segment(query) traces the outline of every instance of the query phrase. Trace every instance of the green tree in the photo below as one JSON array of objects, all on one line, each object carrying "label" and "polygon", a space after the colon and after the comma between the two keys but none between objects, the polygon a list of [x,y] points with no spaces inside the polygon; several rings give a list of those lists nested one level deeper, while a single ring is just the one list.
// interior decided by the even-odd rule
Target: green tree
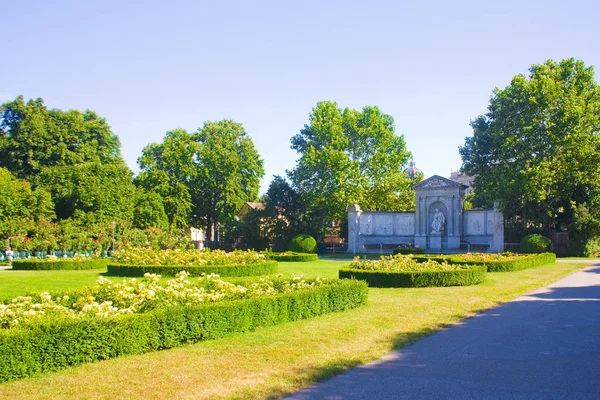
[{"label": "green tree", "polygon": [[136,192],[135,204],[133,212],[133,227],[140,229],[144,229],[152,227],[156,227],[164,229],[168,228],[168,218],[163,205],[163,200],[159,193],[153,192],[149,192],[143,189],[139,188]]},{"label": "green tree", "polygon": [[196,178],[196,172],[194,162],[198,144],[193,140],[192,136],[182,129],[177,129],[168,131],[162,143],[151,143],[143,149],[142,156],[137,160],[141,170],[135,180],[136,185],[145,189],[150,192],[156,192],[162,197],[164,208],[167,214],[169,222],[177,228],[189,228],[189,220],[192,203],[190,191],[190,186]]},{"label": "green tree", "polygon": [[39,186],[44,188],[51,193],[56,205],[55,211],[58,218],[63,219],[72,217],[83,218],[89,223],[116,220],[132,221],[135,188],[132,182],[132,173],[125,164],[110,164],[104,165],[97,162],[80,164],[73,166],[57,166],[43,168],[36,180]]},{"label": "green tree", "polygon": [[377,107],[367,106],[360,111],[347,108],[343,110],[338,107],[337,103],[327,101],[318,103],[310,115],[310,123],[291,139],[292,148],[300,153],[300,157],[294,170],[288,172],[290,179],[309,207],[315,210],[325,210],[325,218],[330,221],[343,219],[350,204],[357,203],[366,209],[399,210],[414,208],[414,194],[410,187],[413,182],[407,174],[403,172],[410,157],[403,136],[396,135],[393,118],[389,115],[382,113]]},{"label": "green tree", "polygon": [[53,204],[49,193],[42,189],[32,190],[30,184],[24,180],[18,179],[11,174],[6,168],[0,168],[0,223],[4,223],[7,219],[32,218],[36,220],[48,220],[54,218]]},{"label": "green tree", "polygon": [[83,112],[75,110],[64,111],[46,109],[42,99],[25,101],[20,95],[13,101],[0,105],[0,167],[5,167],[18,177],[30,180],[45,167],[54,166],[68,166],[91,162],[106,164],[123,162],[119,151],[120,145],[118,137],[114,135],[105,120],[90,110]]},{"label": "green tree", "polygon": [[473,136],[467,138],[460,151],[463,161],[462,171],[475,176],[476,197],[489,203],[494,200],[500,201],[505,217],[528,227],[535,227],[540,231],[547,231],[560,227],[571,229],[576,210],[583,204],[591,204],[600,192],[600,164],[597,159],[600,154],[600,89],[594,79],[593,67],[586,67],[582,61],[567,59],[559,63],[549,60],[543,64],[531,66],[529,76],[517,75],[506,88],[494,90],[486,115],[480,116],[471,122]]},{"label": "green tree", "polygon": [[191,183],[192,205],[192,222],[196,224],[205,223],[208,241],[213,240],[212,233],[222,223],[232,219],[247,201],[257,200],[260,180],[264,174],[263,162],[254,146],[252,139],[248,136],[241,124],[230,120],[225,120],[216,122],[207,122],[192,136],[197,144],[197,152],[195,156],[195,180]]}]

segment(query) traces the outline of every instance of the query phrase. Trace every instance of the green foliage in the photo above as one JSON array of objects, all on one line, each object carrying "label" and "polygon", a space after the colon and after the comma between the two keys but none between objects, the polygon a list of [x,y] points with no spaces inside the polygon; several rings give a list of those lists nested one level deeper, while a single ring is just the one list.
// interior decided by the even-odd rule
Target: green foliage
[{"label": "green foliage", "polygon": [[532,234],[524,237],[520,242],[520,251],[523,253],[541,253],[550,252],[552,249],[552,242],[550,239],[543,236],[539,234]]},{"label": "green foliage", "polygon": [[574,255],[585,256],[597,256],[600,252],[599,246],[600,242],[600,196],[597,195],[590,200],[590,203],[574,204],[573,207],[574,212],[572,225],[570,226],[569,237],[569,253]]},{"label": "green foliage", "polygon": [[165,229],[169,226],[168,218],[163,205],[163,199],[159,193],[155,192],[149,192],[140,188],[136,192],[135,203],[133,211],[133,227],[140,229],[144,229],[154,227]]},{"label": "green foliage", "polygon": [[316,240],[312,236],[305,234],[298,234],[292,238],[289,244],[289,250],[293,252],[302,253],[314,253],[316,249],[317,245]]},{"label": "green foliage", "polygon": [[597,159],[600,149],[600,89],[595,81],[593,68],[573,59],[567,59],[558,63],[550,60],[543,64],[530,67],[530,76],[516,75],[507,88],[494,90],[486,115],[477,117],[472,123],[473,136],[465,139],[465,145],[460,148],[464,172],[475,177],[476,197],[489,205],[494,200],[499,200],[506,219],[543,233],[563,226],[571,233],[577,207],[597,197],[600,190],[600,164]]},{"label": "green foliage", "polygon": [[250,209],[246,215],[240,220],[233,220],[226,224],[224,238],[222,244],[225,249],[257,250],[268,249],[271,245],[272,231],[278,222],[285,222],[279,221],[276,215],[277,210],[269,208],[260,210]]},{"label": "green foliage", "polygon": [[310,262],[318,260],[318,255],[314,253],[311,254],[307,253],[285,252],[275,253],[268,252],[267,255],[268,259],[273,260],[280,262]]},{"label": "green foliage", "polygon": [[246,300],[188,306],[164,307],[147,313],[122,316],[108,319],[60,320],[26,327],[0,331],[0,381],[10,381],[40,373],[58,370],[88,362],[93,362],[125,355],[137,354],[174,347],[199,341],[224,337],[233,333],[253,331],[259,327],[264,327],[358,307],[366,302],[368,288],[363,282],[346,280],[338,281],[312,289],[274,296],[259,297]]},{"label": "green foliage", "polygon": [[102,269],[106,268],[108,261],[104,259],[77,260],[63,259],[51,261],[35,259],[30,259],[26,260],[14,260],[12,266],[13,270],[75,270],[98,269]]},{"label": "green foliage", "polygon": [[15,220],[32,217],[36,220],[50,219],[54,217],[53,204],[49,193],[42,189],[32,190],[28,182],[16,178],[5,168],[0,168],[0,221],[5,224],[7,220]]},{"label": "green foliage", "polygon": [[181,271],[184,270],[193,276],[199,276],[203,274],[217,274],[224,277],[255,276],[274,274],[278,272],[277,261],[268,261],[258,264],[243,264],[221,265],[143,265],[123,264],[109,263],[107,267],[107,276],[140,277],[146,273],[154,273],[163,276],[174,276]]},{"label": "green foliage", "polygon": [[382,271],[366,270],[347,268],[340,268],[339,275],[339,279],[353,279],[366,281],[370,287],[431,287],[454,286],[467,286],[482,283],[486,277],[486,266],[477,266],[479,267],[462,268],[454,270],[439,270],[398,272],[394,271]]},{"label": "green foliage", "polygon": [[367,106],[360,111],[350,109],[340,110],[335,102],[318,102],[310,115],[310,123],[292,138],[292,148],[301,154],[294,171],[287,171],[290,178],[310,209],[325,211],[324,220],[329,221],[342,220],[350,204],[357,203],[364,209],[405,210],[414,208],[414,194],[411,188],[414,183],[404,171],[410,156],[402,136],[395,135],[393,117],[383,113],[376,107]]},{"label": "green foliage", "polygon": [[132,182],[132,173],[124,163],[116,164],[85,163],[72,166],[58,166],[44,168],[36,179],[37,183],[51,193],[56,205],[56,214],[59,219],[74,217],[90,223],[111,221],[117,219],[132,221],[135,189]]},{"label": "green foliage", "polygon": [[82,112],[75,110],[64,111],[58,110],[48,110],[41,99],[29,100],[26,104],[22,96],[18,96],[14,101],[3,104],[0,108],[0,167],[5,167],[18,177],[28,180],[37,175],[44,167],[57,166],[71,166],[89,162],[102,164],[123,163],[119,150],[120,144],[118,137],[114,135],[105,120],[89,110]]},{"label": "green foliage", "polygon": [[[511,272],[535,267],[553,263],[556,261],[556,255],[553,253],[541,253],[543,254],[513,255],[502,257],[504,255],[488,254],[458,255],[439,255],[415,256],[412,258],[419,262],[426,262],[429,260],[440,262],[444,261],[456,265],[465,265],[486,266],[488,272]],[[497,258],[494,256],[501,256]]]},{"label": "green foliage", "polygon": [[195,169],[198,179],[192,183],[191,190],[193,203],[192,210],[192,222],[197,226],[201,223],[206,224],[207,240],[211,240],[211,231],[221,223],[233,219],[236,214],[246,202],[256,200],[261,179],[264,174],[263,162],[254,146],[252,139],[248,136],[241,124],[230,120],[225,120],[216,122],[205,122],[203,127],[192,136],[198,145]]},{"label": "green foliage", "polygon": [[193,141],[192,136],[182,129],[177,129],[167,132],[163,142],[159,144],[155,143],[150,144],[143,149],[142,155],[138,160],[140,171],[134,183],[150,192],[154,192],[162,196],[164,208],[170,223],[178,228],[187,228],[189,224],[189,215],[192,205],[189,183],[196,179],[196,173],[194,167],[194,157],[198,145]]}]

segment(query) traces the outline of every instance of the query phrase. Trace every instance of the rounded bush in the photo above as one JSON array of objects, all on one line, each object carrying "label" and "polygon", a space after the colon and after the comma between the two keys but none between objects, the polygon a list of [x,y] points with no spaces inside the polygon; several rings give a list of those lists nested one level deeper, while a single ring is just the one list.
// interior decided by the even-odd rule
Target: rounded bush
[{"label": "rounded bush", "polygon": [[523,253],[539,253],[550,252],[552,249],[552,241],[549,239],[539,234],[531,234],[526,236],[521,240],[520,245],[520,251]]},{"label": "rounded bush", "polygon": [[302,253],[314,253],[318,244],[314,238],[307,234],[300,234],[293,237],[290,242],[289,246],[289,250],[293,252]]}]

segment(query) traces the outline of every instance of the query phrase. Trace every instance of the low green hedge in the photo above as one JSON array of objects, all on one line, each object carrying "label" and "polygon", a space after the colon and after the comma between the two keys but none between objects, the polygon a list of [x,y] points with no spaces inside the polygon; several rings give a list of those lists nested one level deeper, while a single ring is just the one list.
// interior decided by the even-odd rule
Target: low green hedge
[{"label": "low green hedge", "polygon": [[194,306],[177,306],[161,308],[143,314],[123,315],[116,318],[75,320],[63,319],[48,323],[4,330],[0,330],[0,381],[7,381],[87,363],[125,355],[138,354],[197,342],[203,340],[220,338],[233,333],[253,331],[257,328],[308,318],[328,313],[350,309],[365,304],[367,297],[367,285],[361,281],[343,280],[312,289],[273,296],[258,297],[247,300],[225,301],[218,303],[207,303]]},{"label": "low green hedge", "polygon": [[107,267],[107,276],[141,277],[146,273],[152,273],[159,274],[163,276],[174,276],[181,271],[184,270],[194,276],[199,276],[204,273],[207,274],[216,273],[223,277],[254,276],[276,274],[278,270],[277,260],[270,260],[263,263],[251,264],[225,265],[188,265],[184,266],[170,265],[134,265],[110,263]]},{"label": "low green hedge", "polygon": [[543,253],[539,254],[522,255],[519,259],[503,261],[484,261],[480,262],[474,261],[465,261],[460,259],[460,255],[417,256],[412,258],[416,260],[424,262],[429,259],[441,262],[446,261],[450,264],[459,265],[479,265],[487,267],[488,272],[510,272],[535,267],[556,262],[556,255],[553,253]]},{"label": "low green hedge", "polygon": [[349,279],[364,280],[372,287],[429,287],[452,286],[466,286],[478,284],[484,281],[486,277],[486,269],[484,265],[475,267],[455,270],[437,270],[414,272],[379,271],[342,268],[339,271],[339,279]]},{"label": "low green hedge", "polygon": [[80,260],[62,259],[54,261],[47,261],[36,259],[28,259],[24,260],[14,260],[11,267],[15,270],[77,270],[100,269],[105,269],[107,266],[108,260],[104,259]]},{"label": "low green hedge", "polygon": [[268,259],[283,262],[309,262],[318,260],[318,255],[315,253],[311,254],[307,253],[285,252],[287,253],[271,253],[267,255]]}]

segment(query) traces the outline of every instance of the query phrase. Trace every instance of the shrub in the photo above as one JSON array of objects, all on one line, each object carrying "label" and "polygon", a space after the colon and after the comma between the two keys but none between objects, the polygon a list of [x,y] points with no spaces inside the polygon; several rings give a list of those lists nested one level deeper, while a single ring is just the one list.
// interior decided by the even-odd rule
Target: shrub
[{"label": "shrub", "polygon": [[317,245],[316,241],[312,236],[305,234],[300,234],[293,237],[290,242],[289,246],[289,250],[293,252],[302,253],[314,253],[316,249]]},{"label": "shrub", "polygon": [[318,255],[314,253],[310,254],[306,253],[284,252],[279,253],[268,253],[267,256],[269,259],[281,262],[309,262],[318,260]]},{"label": "shrub", "polygon": [[524,255],[507,253],[499,254],[494,254],[474,253],[470,254],[431,256],[414,256],[413,259],[418,262],[424,262],[431,260],[442,262],[447,262],[454,265],[478,265],[487,267],[488,272],[510,272],[539,266],[556,262],[556,256],[554,253],[528,254]]},{"label": "shrub", "polygon": [[549,239],[539,234],[531,234],[526,236],[521,240],[520,245],[520,252],[525,253],[539,253],[550,252],[552,249],[552,241]]},{"label": "shrub", "polygon": [[109,263],[107,266],[107,275],[113,276],[132,277],[140,277],[147,273],[164,275],[165,276],[176,276],[177,273],[184,270],[193,276],[199,276],[203,274],[217,274],[221,276],[228,277],[257,276],[277,273],[278,269],[277,261],[274,260],[270,261],[265,261],[259,263],[251,264],[213,265],[145,265],[125,264]]},{"label": "shrub", "polygon": [[362,270],[358,269],[345,268],[339,269],[339,279],[351,279],[364,280],[372,287],[430,287],[453,286],[465,286],[478,284],[486,280],[486,270],[485,266],[477,266],[479,267],[459,268],[452,270],[432,270],[400,272],[392,271]]},{"label": "shrub", "polygon": [[256,297],[244,300],[163,307],[141,314],[126,314],[108,318],[62,319],[41,322],[17,328],[0,330],[0,381],[8,381],[48,371],[53,371],[88,362],[93,362],[125,355],[138,354],[221,337],[234,333],[251,331],[263,327],[357,307],[365,303],[367,298],[367,286],[364,282],[346,280],[330,282],[315,288],[277,295]]},{"label": "shrub", "polygon": [[383,256],[378,261],[362,261],[357,258],[346,268],[339,269],[339,278],[350,278],[367,281],[370,286],[381,287],[417,287],[440,286],[458,286],[471,285],[484,282],[486,274],[486,266],[473,267],[465,265],[453,265],[446,262],[441,263],[430,260],[420,263],[408,256],[399,255]]},{"label": "shrub", "polygon": [[14,260],[11,267],[15,270],[76,270],[99,269],[105,269],[107,266],[108,260],[104,259],[59,259],[47,261],[46,259],[27,259],[23,260]]}]

